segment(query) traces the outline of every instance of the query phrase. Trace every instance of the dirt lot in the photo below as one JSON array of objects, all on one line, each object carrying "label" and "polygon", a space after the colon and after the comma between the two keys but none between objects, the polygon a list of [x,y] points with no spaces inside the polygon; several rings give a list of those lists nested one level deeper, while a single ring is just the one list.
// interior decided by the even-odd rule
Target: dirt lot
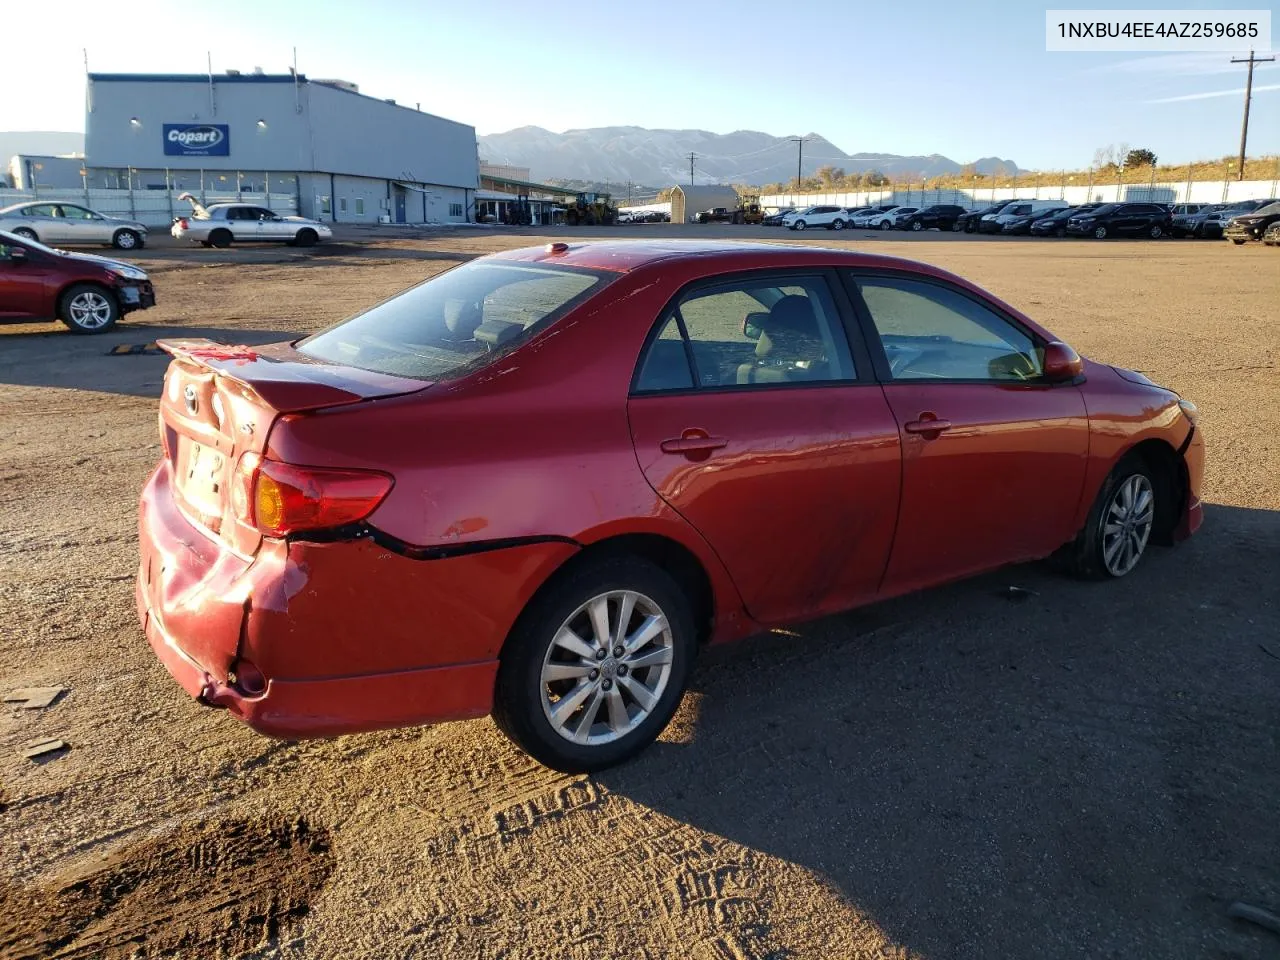
[{"label": "dirt lot", "polygon": [[[189,700],[158,665],[140,634],[133,605],[135,497],[158,452],[155,403],[164,357],[103,355],[110,346],[183,331],[253,342],[314,329],[470,255],[535,241],[536,232],[458,232],[315,249],[149,250],[139,258],[152,272],[162,304],[100,338],[73,337],[54,325],[0,329],[0,689],[61,684],[70,691],[47,710],[0,709],[0,957],[627,958],[1093,957],[1230,958],[1280,956],[1280,939],[1224,915],[1236,898],[1279,909],[1280,447],[1280,251],[1221,243],[1005,241],[946,235],[803,237],[925,259],[970,277],[1042,320],[1085,354],[1140,369],[1199,402],[1208,448],[1206,527],[1187,545],[1154,553],[1130,579],[1110,584],[1072,583],[1039,566],[1022,567],[708,653],[672,729],[639,760],[599,777],[565,777],[538,767],[508,745],[489,721],[295,744],[270,741]],[[652,227],[595,231],[595,236],[720,235],[797,239],[771,230]],[[46,736],[67,739],[71,751],[42,765],[20,758],[23,743]],[[1011,583],[1035,592],[1019,603],[1002,594]]]}]

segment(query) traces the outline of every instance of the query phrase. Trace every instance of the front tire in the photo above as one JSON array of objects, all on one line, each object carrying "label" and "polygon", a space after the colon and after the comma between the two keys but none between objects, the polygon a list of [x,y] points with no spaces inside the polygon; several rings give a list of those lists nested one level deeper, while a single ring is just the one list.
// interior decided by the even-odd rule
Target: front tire
[{"label": "front tire", "polygon": [[1095,239],[1102,240],[1108,236],[1108,229],[1104,226],[1097,226],[1094,231],[1094,235]]},{"label": "front tire", "polygon": [[118,301],[110,291],[95,284],[76,284],[65,291],[60,299],[58,317],[73,333],[86,334],[97,334],[111,329],[119,319],[120,311]]},{"label": "front tire", "polygon": [[802,231],[806,229],[807,225],[804,220],[798,220],[792,225],[792,229]]},{"label": "front tire", "polygon": [[1232,239],[1232,243],[1238,246],[1243,244],[1247,241],[1240,239]]},{"label": "front tire", "polygon": [[1159,239],[1163,236],[1163,230],[1161,226],[1157,224],[1154,224],[1149,227],[1148,233],[1149,237],[1154,240]]},{"label": "front tire", "polygon": [[911,225],[911,231],[920,231],[924,228],[920,221],[914,221]]},{"label": "front tire", "polygon": [[879,225],[879,230],[886,231],[892,229],[892,225],[888,219],[881,221]]},{"label": "front tire", "polygon": [[837,218],[831,225],[832,230],[841,231],[845,228],[845,220]]},{"label": "front tire", "polygon": [[142,247],[142,240],[138,233],[132,230],[126,229],[117,230],[112,239],[112,246],[117,249],[128,250],[136,249]]},{"label": "front tire", "polygon": [[318,240],[318,236],[315,230],[308,228],[300,229],[295,238],[295,242],[297,246],[306,247],[314,246]]},{"label": "front tire", "polygon": [[620,763],[647,747],[668,724],[682,696],[697,643],[689,599],[665,571],[639,558],[621,556],[578,567],[542,591],[521,616],[503,648],[495,689],[494,721],[515,744],[544,765],[565,772],[592,772]]},{"label": "front tire", "polygon": [[1085,527],[1072,546],[1071,567],[1076,576],[1093,579],[1120,578],[1134,570],[1150,544],[1160,505],[1157,500],[1157,491],[1168,489],[1157,484],[1151,468],[1142,457],[1131,453],[1116,466],[1104,484],[1091,510]]}]

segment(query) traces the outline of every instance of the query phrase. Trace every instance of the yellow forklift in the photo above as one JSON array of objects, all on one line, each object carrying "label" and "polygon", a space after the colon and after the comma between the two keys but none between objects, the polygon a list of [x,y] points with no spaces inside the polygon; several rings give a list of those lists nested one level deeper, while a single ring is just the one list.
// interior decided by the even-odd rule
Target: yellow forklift
[{"label": "yellow forklift", "polygon": [[580,193],[571,201],[566,200],[565,221],[568,226],[615,225],[617,217],[617,208],[612,202],[610,194],[598,193]]}]

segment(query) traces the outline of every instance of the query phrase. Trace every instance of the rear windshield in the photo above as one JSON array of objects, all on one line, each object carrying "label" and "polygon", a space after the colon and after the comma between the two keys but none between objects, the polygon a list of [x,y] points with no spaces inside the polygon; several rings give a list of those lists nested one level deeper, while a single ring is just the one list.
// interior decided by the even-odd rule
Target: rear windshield
[{"label": "rear windshield", "polygon": [[441,274],[299,343],[298,351],[321,360],[397,376],[434,380],[459,376],[483,366],[511,350],[616,278],[616,274],[551,266],[475,261]]}]

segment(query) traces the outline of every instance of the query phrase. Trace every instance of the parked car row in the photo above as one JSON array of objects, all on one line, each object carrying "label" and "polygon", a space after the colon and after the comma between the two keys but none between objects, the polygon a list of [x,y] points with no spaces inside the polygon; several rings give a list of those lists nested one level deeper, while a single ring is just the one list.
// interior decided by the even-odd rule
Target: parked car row
[{"label": "parked car row", "polygon": [[669,212],[657,211],[620,211],[617,218],[617,223],[651,223],[670,222],[671,217]]},{"label": "parked car row", "polygon": [[1089,203],[1072,207],[1064,200],[1010,199],[969,211],[957,204],[938,204],[922,207],[888,204],[859,208],[817,205],[801,209],[782,209],[764,218],[765,226],[783,226],[799,232],[816,226],[838,231],[848,228],[919,231],[933,229],[972,233],[1043,236],[1085,236],[1101,239],[1123,236],[1159,239],[1166,236],[1208,238],[1227,237],[1237,244],[1263,239],[1273,224],[1280,222],[1280,203],[1273,199],[1242,201],[1229,204],[1164,204],[1148,202]]}]

